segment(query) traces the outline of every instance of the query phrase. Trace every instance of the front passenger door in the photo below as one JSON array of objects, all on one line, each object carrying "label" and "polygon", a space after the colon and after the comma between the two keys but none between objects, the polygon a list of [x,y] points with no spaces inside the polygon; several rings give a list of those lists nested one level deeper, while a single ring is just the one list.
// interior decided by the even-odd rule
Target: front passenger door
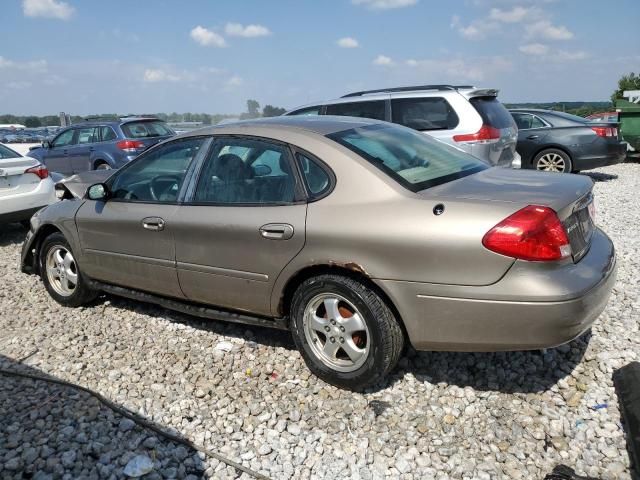
[{"label": "front passenger door", "polygon": [[191,164],[210,145],[210,139],[202,137],[191,137],[167,143],[144,154],[114,174],[107,182],[111,197],[105,201],[86,200],[75,215],[82,251],[82,267],[89,277],[109,283],[178,298],[183,297],[176,275],[174,239],[175,230],[174,219],[179,209],[179,196],[185,187]]},{"label": "front passenger door", "polygon": [[74,144],[75,129],[68,129],[59,134],[52,142],[50,147],[45,151],[43,159],[44,163],[50,171],[56,172],[66,175],[70,175],[72,172],[71,164],[69,156],[69,148]]}]

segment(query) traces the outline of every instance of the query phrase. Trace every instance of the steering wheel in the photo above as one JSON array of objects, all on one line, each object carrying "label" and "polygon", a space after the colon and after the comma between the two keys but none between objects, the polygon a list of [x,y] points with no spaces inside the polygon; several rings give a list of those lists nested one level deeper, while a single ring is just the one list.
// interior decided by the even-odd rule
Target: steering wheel
[{"label": "steering wheel", "polygon": [[154,201],[161,201],[161,196],[172,188],[178,187],[180,183],[181,177],[177,175],[160,175],[152,179],[149,185],[150,193]]}]

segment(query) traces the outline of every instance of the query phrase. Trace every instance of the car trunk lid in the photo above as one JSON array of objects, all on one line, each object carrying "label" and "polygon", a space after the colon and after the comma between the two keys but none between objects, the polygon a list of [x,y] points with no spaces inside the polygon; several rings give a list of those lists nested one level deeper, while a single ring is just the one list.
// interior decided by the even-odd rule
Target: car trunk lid
[{"label": "car trunk lid", "polygon": [[528,205],[536,205],[550,207],[556,212],[566,231],[570,242],[574,261],[578,261],[587,252],[595,226],[592,188],[594,183],[590,178],[580,175],[539,172],[491,168],[463,178],[422,191],[418,194],[430,199],[437,198],[443,200],[449,198],[472,200],[480,202],[512,203],[514,212]]},{"label": "car trunk lid", "polygon": [[25,174],[26,170],[39,164],[39,162],[34,159],[27,157],[18,157],[16,158],[4,159],[0,160],[0,197],[16,194],[19,191],[25,193],[35,189],[40,182],[40,178],[34,174]]}]

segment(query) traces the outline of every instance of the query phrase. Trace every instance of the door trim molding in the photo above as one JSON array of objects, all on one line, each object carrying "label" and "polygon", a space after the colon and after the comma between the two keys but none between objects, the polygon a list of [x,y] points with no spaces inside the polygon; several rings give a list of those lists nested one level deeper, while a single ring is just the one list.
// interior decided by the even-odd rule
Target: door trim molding
[{"label": "door trim molding", "polygon": [[125,260],[135,261],[136,262],[162,266],[167,267],[175,268],[176,265],[174,260],[161,259],[120,253],[97,250],[88,248],[84,250],[84,254],[95,255],[105,257],[113,257]]},{"label": "door trim molding", "polygon": [[178,270],[189,271],[214,275],[224,276],[256,281],[265,282],[269,282],[269,276],[265,274],[235,270],[198,264],[195,264],[183,262],[177,262],[177,266]]}]

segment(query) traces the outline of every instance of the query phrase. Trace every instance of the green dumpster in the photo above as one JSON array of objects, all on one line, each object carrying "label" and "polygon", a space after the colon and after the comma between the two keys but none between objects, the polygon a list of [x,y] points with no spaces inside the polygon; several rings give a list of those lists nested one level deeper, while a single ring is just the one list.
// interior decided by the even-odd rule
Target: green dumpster
[{"label": "green dumpster", "polygon": [[633,151],[628,153],[636,155],[640,154],[640,104],[619,98],[616,102],[616,110],[619,115],[620,129],[623,139],[628,142]]}]

